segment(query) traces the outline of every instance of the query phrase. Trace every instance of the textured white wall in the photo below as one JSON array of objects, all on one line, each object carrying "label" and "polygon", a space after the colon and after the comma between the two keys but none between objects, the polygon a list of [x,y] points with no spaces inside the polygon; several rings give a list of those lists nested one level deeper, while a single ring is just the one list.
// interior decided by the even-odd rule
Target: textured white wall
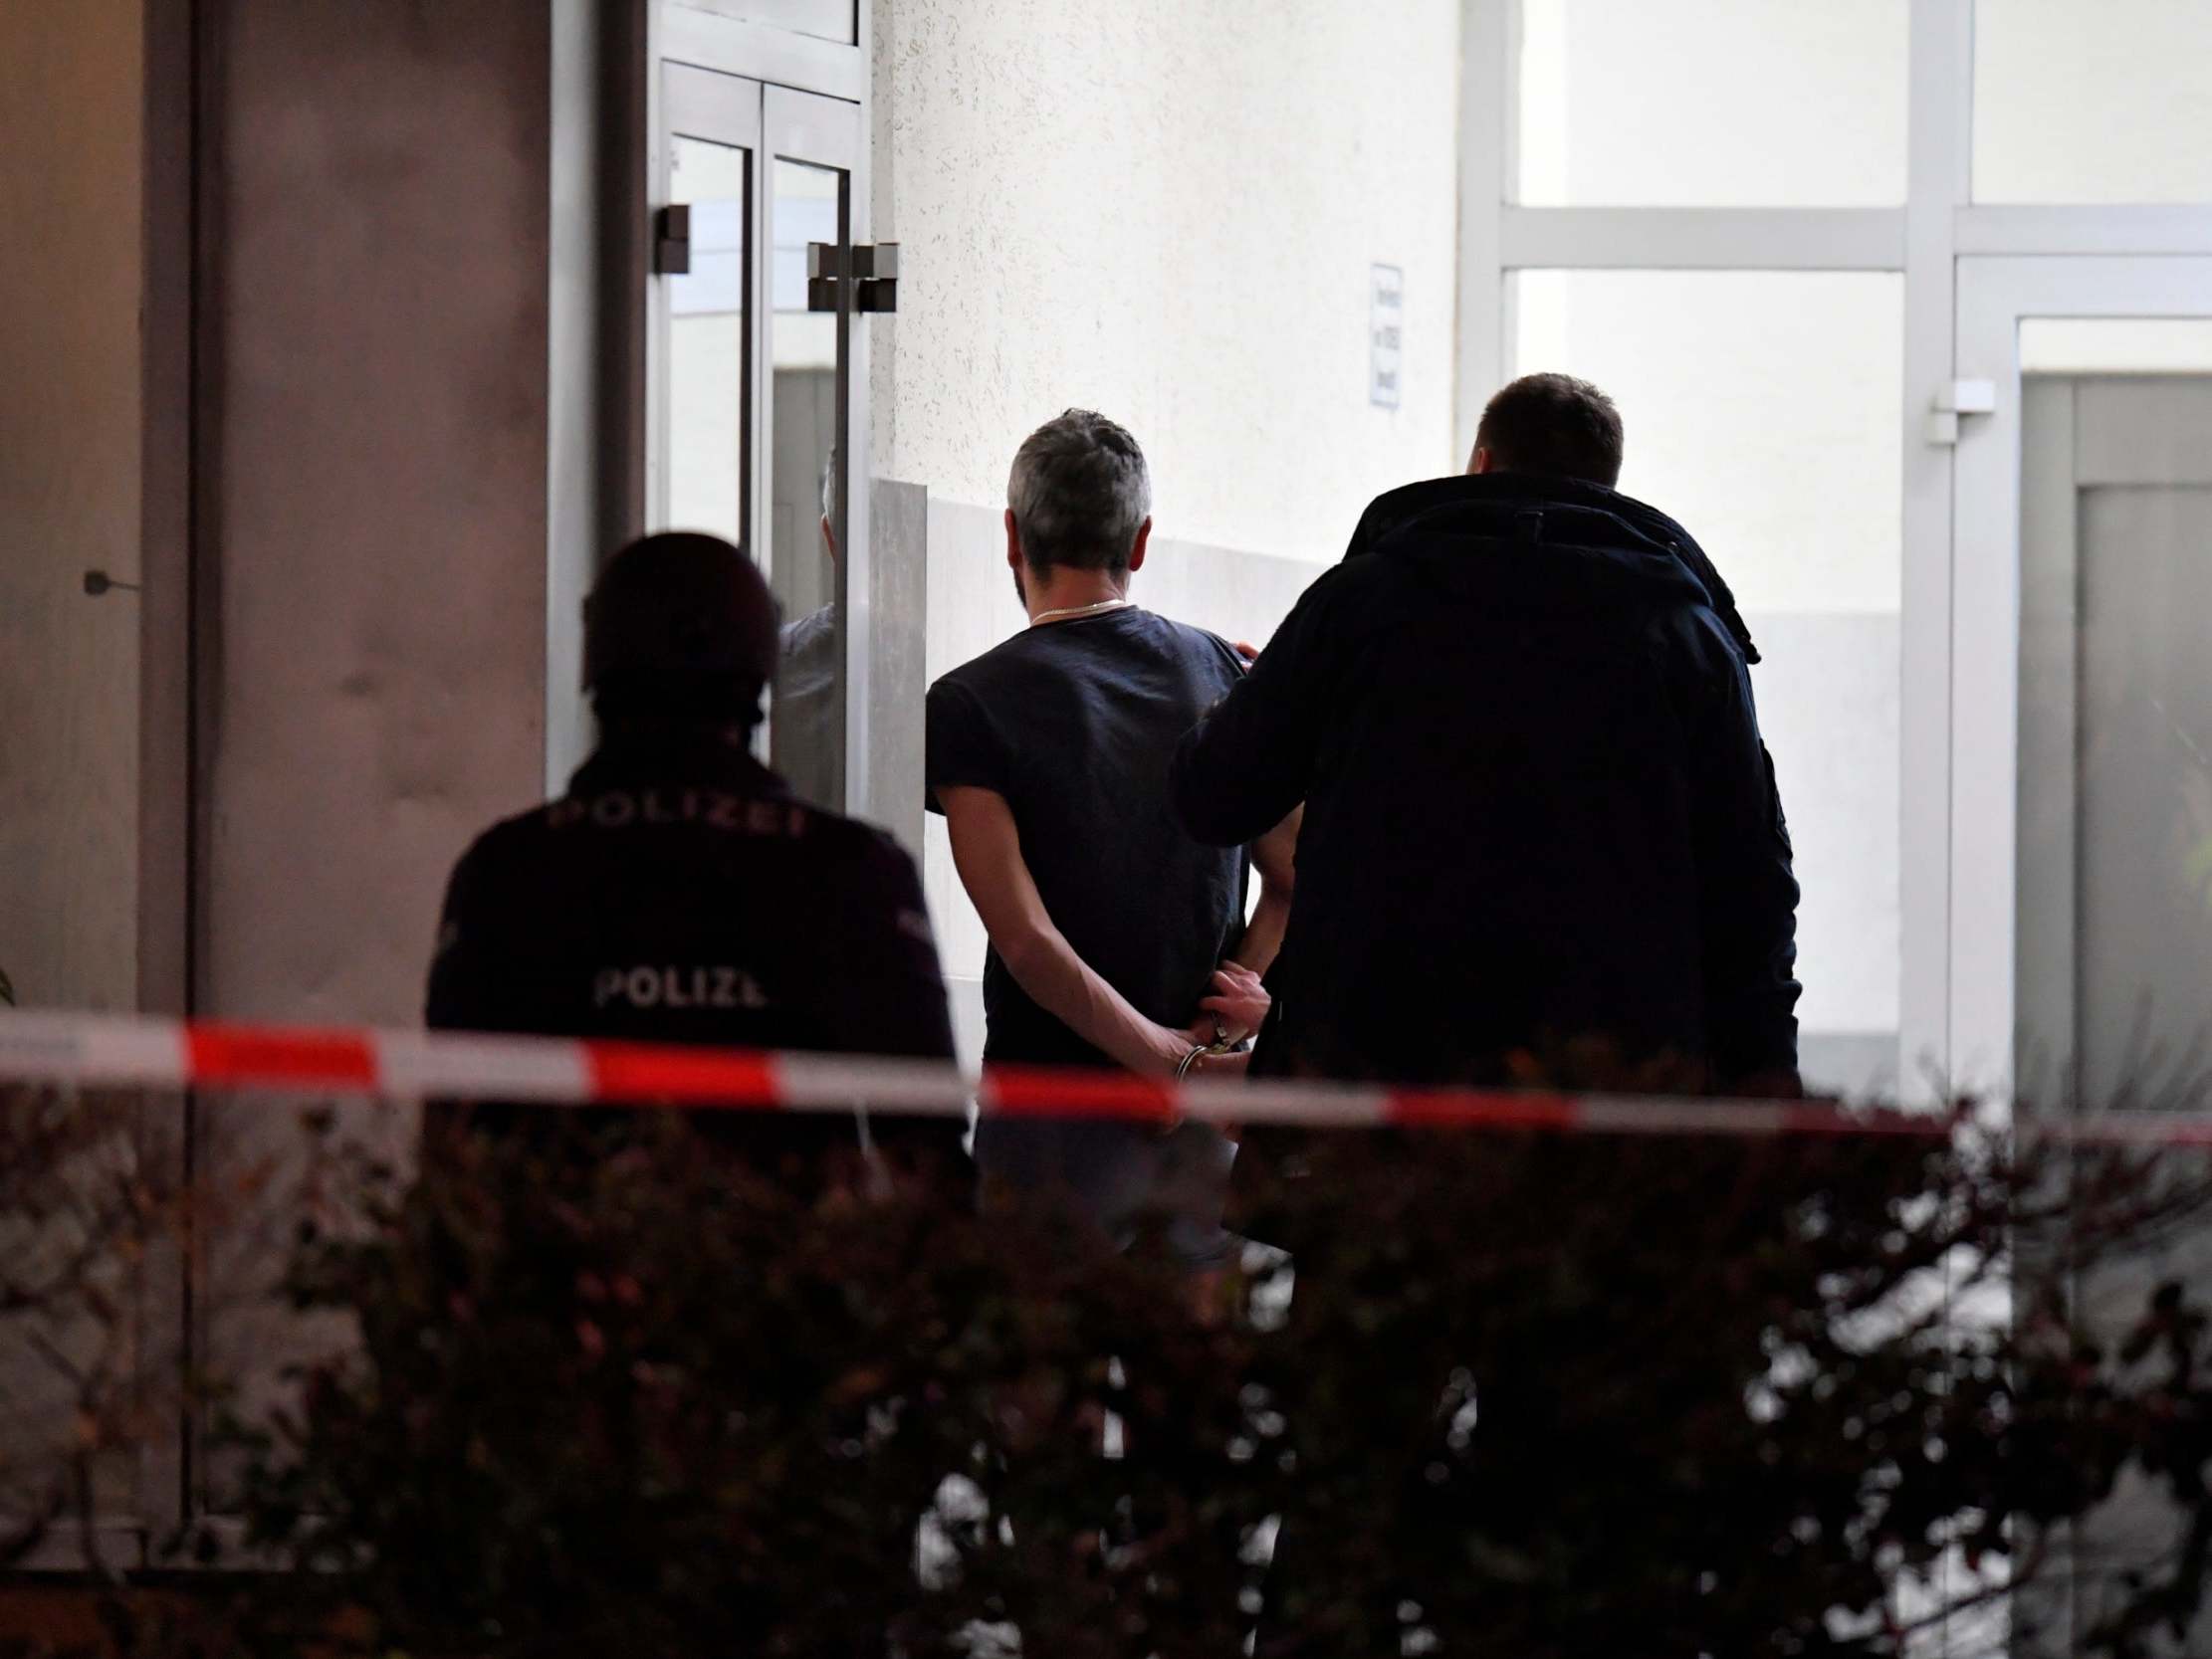
[{"label": "textured white wall", "polygon": [[[1362,504],[1380,490],[1451,467],[1458,8],[1456,0],[1397,0],[1385,7],[1316,0],[876,0],[876,235],[902,243],[901,314],[875,330],[874,445],[877,474],[928,485],[934,500],[999,505],[1012,449],[1035,424],[1069,404],[1092,405],[1130,426],[1152,458],[1162,535],[1315,561],[1336,556]],[[1376,261],[1405,268],[1407,341],[1403,406],[1394,414],[1367,403],[1368,266]]]},{"label": "textured white wall", "polygon": [[139,604],[129,591],[89,598],[81,579],[92,566],[134,581],[139,541],[142,51],[138,0],[0,6],[0,283],[8,323],[0,328],[0,961],[24,1002],[117,1010],[135,1007]]}]

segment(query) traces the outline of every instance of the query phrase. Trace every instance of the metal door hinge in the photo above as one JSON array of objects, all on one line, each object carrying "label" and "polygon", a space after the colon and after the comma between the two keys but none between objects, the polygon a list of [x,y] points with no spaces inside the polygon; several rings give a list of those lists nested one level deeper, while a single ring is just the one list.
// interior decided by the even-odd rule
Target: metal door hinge
[{"label": "metal door hinge", "polygon": [[1958,442],[1960,416],[1993,414],[1996,407],[1995,383],[1986,379],[1959,379],[1947,382],[1937,393],[1930,413],[1927,437],[1930,444],[1950,447]]},{"label": "metal door hinge", "polygon": [[[898,243],[855,245],[850,250],[850,267],[854,288],[851,311],[862,313],[896,312],[898,266]],[[838,310],[839,250],[835,244],[810,243],[808,250],[808,311],[818,312],[833,312]]]},{"label": "metal door hinge", "polygon": [[661,207],[656,214],[652,269],[658,275],[689,274],[691,269],[691,215],[689,205],[676,204]]}]

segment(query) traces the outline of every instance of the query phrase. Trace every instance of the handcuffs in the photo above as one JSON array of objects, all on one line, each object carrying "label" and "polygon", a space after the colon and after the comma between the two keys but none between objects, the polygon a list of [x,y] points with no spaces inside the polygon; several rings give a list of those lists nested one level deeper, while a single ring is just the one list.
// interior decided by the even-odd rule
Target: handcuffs
[{"label": "handcuffs", "polygon": [[1216,1036],[1211,1044],[1194,1044],[1178,1064],[1174,1076],[1177,1083],[1184,1083],[1206,1058],[1221,1057],[1239,1050],[1243,1045],[1244,1039],[1231,1040],[1227,1029],[1217,1015],[1214,1020]]}]

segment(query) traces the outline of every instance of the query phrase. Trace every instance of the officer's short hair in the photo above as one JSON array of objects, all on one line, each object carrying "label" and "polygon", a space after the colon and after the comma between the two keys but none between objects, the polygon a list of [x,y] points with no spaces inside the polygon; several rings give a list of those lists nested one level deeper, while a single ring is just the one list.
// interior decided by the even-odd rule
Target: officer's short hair
[{"label": "officer's short hair", "polygon": [[1072,408],[1036,429],[1018,449],[1009,474],[1007,497],[1026,562],[1041,575],[1058,566],[1126,572],[1137,534],[1151,513],[1152,500],[1148,466],[1136,439],[1120,425],[1093,411]]},{"label": "officer's short hair", "polygon": [[1497,392],[1485,408],[1476,436],[1476,446],[1489,452],[1492,471],[1580,480],[1612,488],[1618,483],[1624,456],[1624,427],[1618,408],[1609,396],[1587,380],[1559,373],[1534,373],[1515,380]]}]

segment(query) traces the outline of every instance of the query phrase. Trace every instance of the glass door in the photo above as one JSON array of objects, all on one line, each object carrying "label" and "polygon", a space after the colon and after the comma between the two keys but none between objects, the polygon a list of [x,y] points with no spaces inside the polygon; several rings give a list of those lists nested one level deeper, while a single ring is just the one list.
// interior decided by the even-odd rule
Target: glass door
[{"label": "glass door", "polygon": [[2018,1019],[2022,1094],[2096,1109],[2191,1104],[2212,1060],[2212,659],[2201,646],[2212,603],[2212,374],[2180,362],[2127,374],[2038,367],[2053,343],[2048,330],[2024,330],[2019,826]]},{"label": "glass door", "polygon": [[863,807],[865,740],[858,727],[866,673],[866,523],[847,487],[852,458],[864,437],[854,409],[857,351],[849,280],[860,131],[858,105],[671,62],[662,66],[663,141],[659,152],[658,279],[652,286],[648,494],[654,527],[706,529],[740,544],[763,568],[782,610],[781,661],[762,738],[764,756],[805,800],[840,811]]},{"label": "glass door", "polygon": [[2018,1088],[2030,1107],[2143,1104],[2212,1054],[2212,687],[2193,642],[2212,593],[2212,380],[2205,321],[2212,309],[2212,260],[2168,258],[1977,258],[1959,262],[1956,404],[1962,409],[1955,470],[1951,621],[1949,1042],[1953,1085],[1969,1091]]}]

